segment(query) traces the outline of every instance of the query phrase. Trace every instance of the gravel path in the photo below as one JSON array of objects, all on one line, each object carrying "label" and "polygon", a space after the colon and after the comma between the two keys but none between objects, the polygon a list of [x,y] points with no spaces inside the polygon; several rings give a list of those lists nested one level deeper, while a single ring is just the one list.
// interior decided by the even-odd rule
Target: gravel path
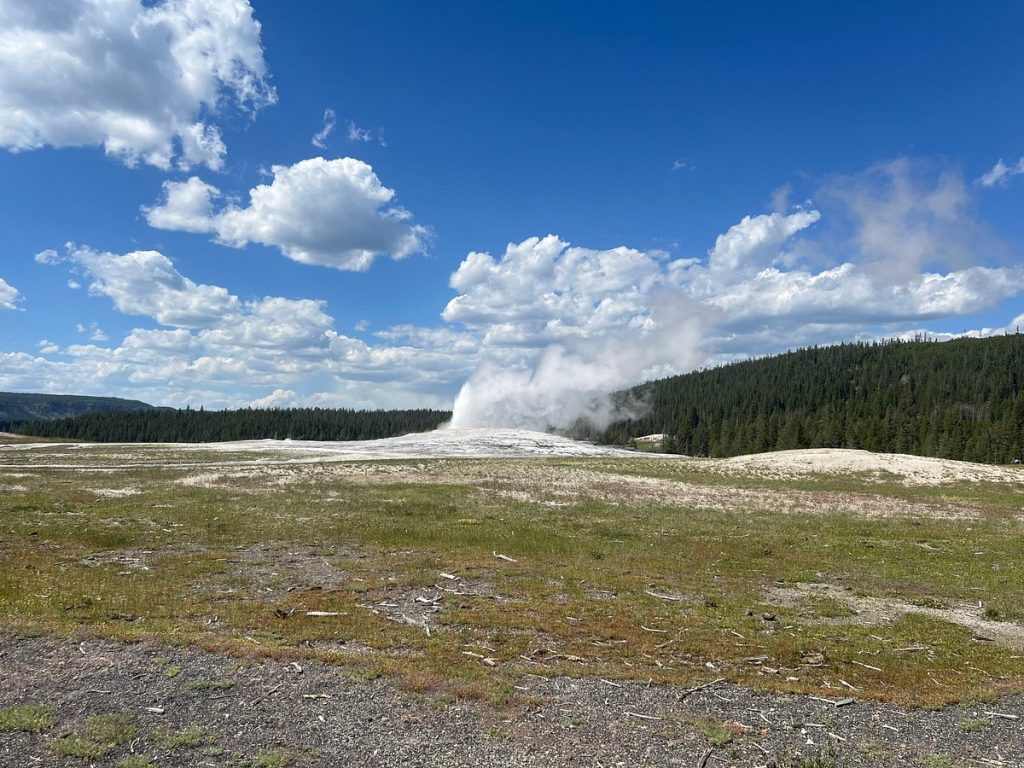
[{"label": "gravel path", "polygon": [[[45,704],[53,710],[55,725],[39,734],[0,730],[0,766],[116,766],[129,755],[146,755],[160,768],[207,766],[278,768],[282,766],[699,766],[817,766],[922,766],[1024,766],[1024,697],[1017,696],[981,705],[926,711],[857,702],[842,706],[804,696],[769,695],[721,683],[693,692],[675,688],[596,680],[525,678],[519,686],[534,704],[509,711],[402,691],[386,680],[358,680],[345,670],[308,662],[297,666],[274,660],[238,660],[190,649],[52,638],[26,638],[0,634],[0,724],[4,707]],[[89,716],[124,712],[136,731],[97,761],[57,756],[54,746],[63,734],[84,732]],[[194,738],[175,741],[172,735],[189,728]]]}]

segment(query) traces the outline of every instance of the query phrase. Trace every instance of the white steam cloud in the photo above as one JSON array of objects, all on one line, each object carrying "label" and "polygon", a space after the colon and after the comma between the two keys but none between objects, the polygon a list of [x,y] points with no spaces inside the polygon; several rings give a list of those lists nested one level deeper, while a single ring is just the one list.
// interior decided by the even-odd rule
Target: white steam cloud
[{"label": "white steam cloud", "polygon": [[487,254],[471,253],[453,275],[450,284],[462,292],[445,309],[444,318],[459,322],[483,334],[481,362],[456,398],[451,426],[511,426],[538,429],[569,426],[581,418],[601,429],[618,416],[610,393],[649,378],[692,369],[706,359],[700,341],[718,311],[694,302],[677,283],[679,268],[687,263],[667,260],[663,253],[620,248],[602,251],[573,247],[553,236],[510,244],[499,261]]}]

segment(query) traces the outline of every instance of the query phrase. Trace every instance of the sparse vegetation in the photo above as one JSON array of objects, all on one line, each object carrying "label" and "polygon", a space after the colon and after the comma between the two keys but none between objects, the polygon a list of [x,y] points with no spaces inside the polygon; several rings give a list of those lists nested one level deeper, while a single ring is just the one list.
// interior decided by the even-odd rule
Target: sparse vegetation
[{"label": "sparse vegetation", "polygon": [[158,731],[154,736],[155,742],[165,750],[172,750],[184,748],[196,748],[208,745],[213,738],[201,728],[188,728],[177,731]]},{"label": "sparse vegetation", "polygon": [[0,731],[23,731],[33,733],[39,733],[52,727],[54,721],[52,711],[49,707],[37,705],[21,705],[0,709]]},{"label": "sparse vegetation", "polygon": [[295,763],[295,758],[293,754],[284,750],[273,750],[261,754],[253,758],[249,764],[250,768],[287,768]]},{"label": "sparse vegetation", "polygon": [[[984,602],[998,607],[1010,633],[1024,617],[1018,587],[1024,580],[1020,486],[970,482],[910,488],[894,479],[843,477],[768,478],[722,473],[706,463],[653,458],[452,459],[299,464],[275,462],[276,454],[185,452],[178,448],[98,446],[73,451],[57,446],[7,455],[17,465],[19,490],[0,495],[6,567],[0,573],[0,621],[21,632],[87,630],[96,636],[132,640],[144,637],[231,653],[340,664],[355,679],[391,676],[409,691],[487,701],[500,707],[516,703],[515,680],[542,665],[544,675],[584,675],[691,685],[714,676],[763,688],[830,695],[841,678],[865,697],[930,706],[1018,690],[1024,671],[1020,652],[1000,643],[974,643],[971,628],[898,609],[880,626],[853,612],[846,598],[953,607]],[[772,601],[779,585],[823,584],[833,589],[798,605]],[[182,687],[199,694],[229,687],[232,679],[190,679]],[[111,469],[106,473],[74,474],[78,462]],[[179,666],[166,659],[155,668],[170,678]],[[70,494],[67,478],[88,478]],[[924,652],[895,652],[924,644]]]},{"label": "sparse vegetation", "polygon": [[76,757],[87,760],[98,760],[116,747],[131,739],[137,731],[137,727],[129,716],[122,714],[95,715],[87,719],[83,731],[66,734],[51,742],[51,747],[58,755]]},{"label": "sparse vegetation", "polygon": [[988,719],[975,717],[961,719],[958,725],[961,731],[968,733],[977,733],[989,730],[992,726],[992,722]]},{"label": "sparse vegetation", "polygon": [[732,740],[733,734],[723,723],[707,718],[699,718],[693,721],[693,724],[702,735],[714,746],[723,746]]}]

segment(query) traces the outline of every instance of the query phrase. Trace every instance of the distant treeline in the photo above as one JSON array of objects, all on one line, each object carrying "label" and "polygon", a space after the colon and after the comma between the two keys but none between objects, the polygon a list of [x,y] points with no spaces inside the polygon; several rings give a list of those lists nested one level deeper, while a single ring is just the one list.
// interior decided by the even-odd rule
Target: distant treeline
[{"label": "distant treeline", "polygon": [[643,417],[614,423],[598,438],[605,443],[625,444],[632,438],[655,433],[667,434],[665,450],[682,454],[719,457],[786,449],[831,447],[914,454],[991,463],[1007,463],[1024,455],[1024,336],[1018,334],[980,339],[896,341],[869,344],[859,343],[807,349],[650,382],[623,393],[619,397],[644,401],[650,406]]},{"label": "distant treeline", "polygon": [[28,435],[102,442],[212,442],[257,439],[366,440],[432,430],[451,418],[451,412],[432,410],[363,410],[308,408],[287,409],[248,409],[217,411],[167,409],[125,412],[99,412],[52,420],[27,421],[10,425],[8,431]]}]

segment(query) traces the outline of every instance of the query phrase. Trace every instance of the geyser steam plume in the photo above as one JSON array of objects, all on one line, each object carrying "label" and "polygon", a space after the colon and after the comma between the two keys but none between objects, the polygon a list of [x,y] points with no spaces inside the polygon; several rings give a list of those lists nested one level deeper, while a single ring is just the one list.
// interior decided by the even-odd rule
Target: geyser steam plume
[{"label": "geyser steam plume", "polygon": [[709,320],[709,308],[675,294],[660,296],[646,316],[638,317],[626,327],[610,329],[589,338],[569,338],[550,345],[525,359],[506,360],[490,359],[480,364],[458,393],[453,410],[452,427],[511,427],[541,430],[568,427],[582,418],[600,430],[615,420],[631,414],[617,413],[611,393],[648,379],[691,370],[707,359],[700,345]]}]

